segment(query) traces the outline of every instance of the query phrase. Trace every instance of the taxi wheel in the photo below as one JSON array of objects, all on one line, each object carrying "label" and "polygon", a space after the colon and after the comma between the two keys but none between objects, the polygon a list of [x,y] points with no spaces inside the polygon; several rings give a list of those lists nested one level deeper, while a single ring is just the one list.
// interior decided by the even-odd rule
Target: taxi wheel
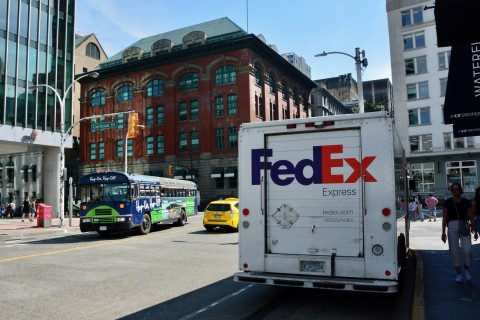
[{"label": "taxi wheel", "polygon": [[205,229],[208,231],[206,232],[211,232],[215,229],[214,228],[213,226],[205,226]]},{"label": "taxi wheel", "polygon": [[139,233],[144,235],[149,233],[151,229],[151,220],[149,215],[148,214],[144,214],[142,223],[139,229]]}]

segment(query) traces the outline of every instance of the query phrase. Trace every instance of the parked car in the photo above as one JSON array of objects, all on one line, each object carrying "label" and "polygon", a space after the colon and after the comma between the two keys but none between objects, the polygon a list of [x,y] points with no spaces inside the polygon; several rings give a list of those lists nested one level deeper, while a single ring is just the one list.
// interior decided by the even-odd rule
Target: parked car
[{"label": "parked car", "polygon": [[213,231],[215,227],[223,228],[227,228],[238,232],[239,216],[239,198],[225,198],[227,199],[213,201],[209,203],[204,212],[203,225],[208,232]]}]

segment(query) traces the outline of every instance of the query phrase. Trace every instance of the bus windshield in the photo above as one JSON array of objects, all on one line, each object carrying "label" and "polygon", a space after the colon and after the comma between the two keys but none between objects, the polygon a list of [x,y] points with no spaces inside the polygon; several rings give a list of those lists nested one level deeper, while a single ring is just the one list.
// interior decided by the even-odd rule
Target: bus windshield
[{"label": "bus windshield", "polygon": [[98,184],[96,185],[86,185],[81,187],[82,202],[103,202],[116,201],[123,202],[130,201],[130,197],[129,188],[128,184]]}]

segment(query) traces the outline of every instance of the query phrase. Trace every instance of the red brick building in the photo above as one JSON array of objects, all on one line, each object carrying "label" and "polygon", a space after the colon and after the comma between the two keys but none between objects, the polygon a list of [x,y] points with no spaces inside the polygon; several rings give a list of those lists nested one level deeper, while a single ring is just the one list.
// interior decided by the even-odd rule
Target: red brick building
[{"label": "red brick building", "polygon": [[[168,164],[175,164],[175,178],[191,179],[191,174],[197,180],[203,201],[218,195],[237,196],[237,173],[238,129],[242,123],[249,122],[278,120],[312,116],[309,95],[315,83],[294,67],[258,37],[244,31],[226,17],[140,40],[100,65],[98,79],[84,78],[82,82],[81,99],[81,118],[133,110],[139,114],[139,124],[146,127],[138,129],[138,137],[128,140],[128,171],[140,174],[168,176]],[[127,128],[127,116],[109,116],[81,123],[81,150],[80,158],[84,173],[95,171],[124,171],[124,151]]]}]

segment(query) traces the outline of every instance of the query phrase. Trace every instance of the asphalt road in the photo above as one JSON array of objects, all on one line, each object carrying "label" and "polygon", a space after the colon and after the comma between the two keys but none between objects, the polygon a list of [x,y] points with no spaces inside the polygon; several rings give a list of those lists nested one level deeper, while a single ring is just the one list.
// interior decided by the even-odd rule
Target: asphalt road
[{"label": "asphalt road", "polygon": [[[35,236],[4,240],[0,240],[0,294],[2,298],[1,317],[5,319],[225,319],[311,319],[320,317],[330,319],[407,319],[413,278],[406,277],[406,289],[399,295],[372,294],[325,291],[235,283],[232,276],[238,269],[238,233],[220,231],[209,233],[204,230],[199,216],[189,218],[189,223],[183,227],[162,228],[145,236],[122,234],[102,239],[95,233],[76,233]],[[409,261],[410,274],[413,274],[413,264]]]}]

